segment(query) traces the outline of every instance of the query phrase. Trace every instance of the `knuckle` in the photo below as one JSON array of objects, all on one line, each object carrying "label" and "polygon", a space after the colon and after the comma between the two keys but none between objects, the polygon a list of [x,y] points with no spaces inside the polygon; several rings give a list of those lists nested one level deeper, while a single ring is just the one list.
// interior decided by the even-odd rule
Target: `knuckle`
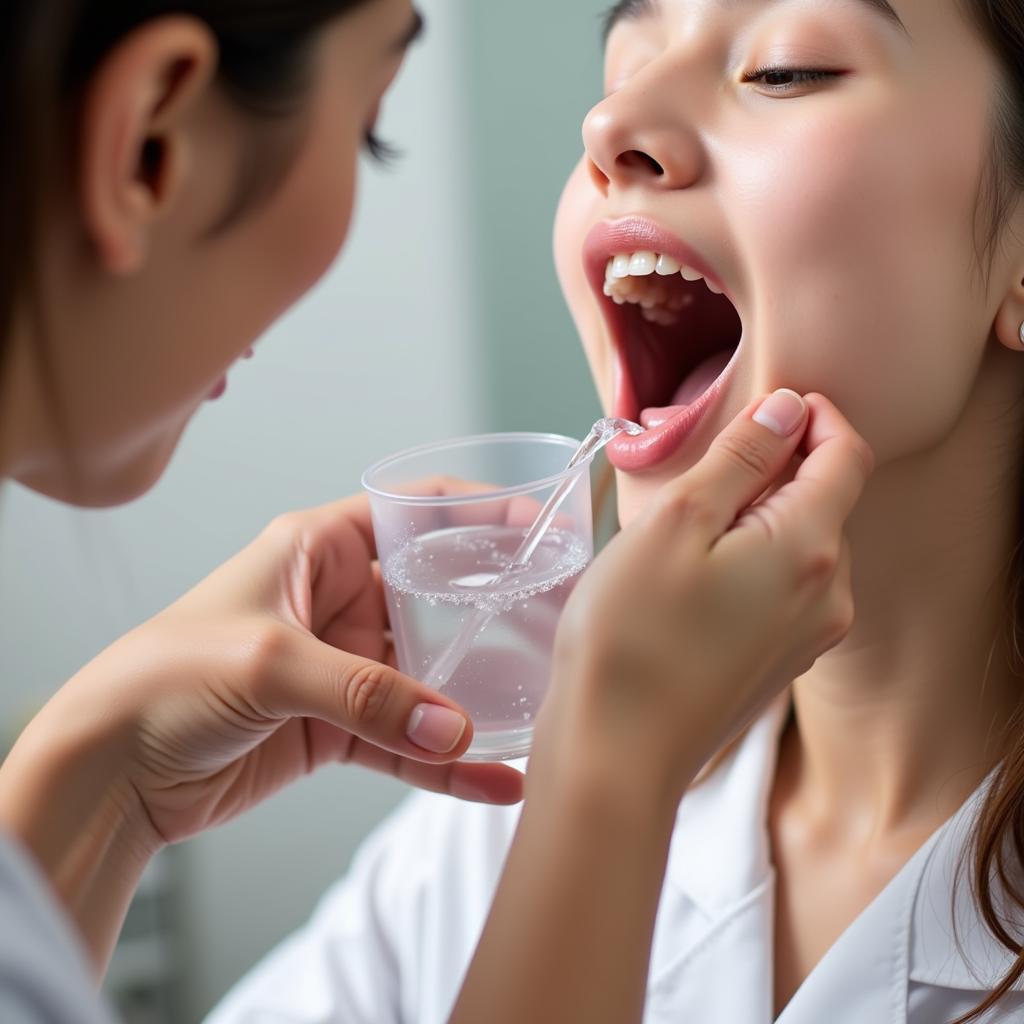
[{"label": "knuckle", "polygon": [[876,463],[876,458],[873,450],[863,438],[856,436],[853,448],[855,455],[858,461],[865,480],[871,477],[874,471]]},{"label": "knuckle", "polygon": [[719,438],[718,447],[719,453],[732,465],[745,473],[761,478],[769,475],[772,463],[771,454],[761,441],[743,433],[724,434]]},{"label": "knuckle", "polygon": [[828,587],[836,577],[841,565],[841,551],[839,546],[833,543],[807,540],[801,547],[796,558],[798,576],[804,584],[816,589]]},{"label": "knuckle", "polygon": [[387,667],[371,663],[357,665],[341,682],[341,699],[346,716],[349,722],[366,724],[377,720],[388,703],[394,687],[394,675]]},{"label": "knuckle", "polygon": [[692,524],[698,524],[705,521],[711,517],[711,511],[705,498],[691,486],[676,485],[665,488],[658,494],[655,504],[655,512],[661,518],[667,519],[673,523],[684,522]]},{"label": "knuckle", "polygon": [[304,518],[300,512],[290,512],[276,516],[264,530],[264,537],[273,542],[289,545],[293,543],[301,534]]},{"label": "knuckle", "polygon": [[834,646],[843,640],[849,633],[853,626],[855,617],[855,608],[852,596],[847,593],[836,598],[832,603],[826,623],[826,637],[830,646]]},{"label": "knuckle", "polygon": [[813,582],[826,584],[834,578],[838,567],[838,556],[832,550],[819,550],[808,555],[804,567],[805,576]]},{"label": "knuckle", "polygon": [[258,683],[271,677],[279,670],[282,663],[287,659],[292,639],[285,626],[274,624],[263,624],[255,632],[245,647],[245,669],[252,682]]}]

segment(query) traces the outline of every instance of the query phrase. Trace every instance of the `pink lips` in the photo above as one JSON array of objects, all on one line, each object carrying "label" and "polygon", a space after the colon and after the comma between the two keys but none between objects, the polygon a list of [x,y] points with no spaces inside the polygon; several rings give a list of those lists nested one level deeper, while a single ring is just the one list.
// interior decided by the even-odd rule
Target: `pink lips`
[{"label": "pink lips", "polygon": [[[207,401],[215,401],[221,398],[226,393],[228,386],[228,376],[226,372],[216,383],[207,396]],[[241,358],[248,360],[254,357],[254,349],[250,346],[243,354]]]},{"label": "pink lips", "polygon": [[[734,362],[730,364],[722,376],[691,405],[642,411],[640,418],[643,425],[652,424],[644,434],[634,437],[623,435],[611,442],[606,449],[609,460],[617,470],[635,473],[649,470],[670,459],[696,430],[723,393],[730,379]],[[621,409],[624,403],[617,396],[614,416],[629,418]]]},{"label": "pink lips", "polygon": [[731,379],[736,361],[735,356],[718,378],[691,404],[646,410],[639,409],[630,377],[621,318],[615,306],[602,294],[608,259],[617,254],[650,251],[667,255],[696,270],[710,280],[732,300],[725,285],[697,252],[675,235],[651,221],[640,217],[629,217],[618,221],[600,223],[589,233],[583,247],[584,263],[588,279],[606,312],[616,346],[618,362],[613,416],[639,421],[649,429],[642,435],[634,437],[622,435],[607,447],[609,460],[617,470],[633,473],[649,470],[670,459],[696,430],[721,398]]}]

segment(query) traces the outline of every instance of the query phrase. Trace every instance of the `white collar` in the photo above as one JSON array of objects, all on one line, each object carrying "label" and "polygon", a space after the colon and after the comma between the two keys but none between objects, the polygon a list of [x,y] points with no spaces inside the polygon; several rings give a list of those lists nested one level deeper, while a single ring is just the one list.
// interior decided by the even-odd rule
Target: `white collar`
[{"label": "white collar", "polygon": [[[709,919],[719,919],[773,880],[767,814],[779,743],[792,704],[787,696],[771,706],[708,778],[688,792],[679,808],[666,879]],[[957,867],[989,780],[985,781],[955,814],[924,844],[863,914],[888,932],[885,948],[893,952],[885,962],[899,973],[898,986],[904,990],[908,981],[978,993],[986,992],[1005,974],[1015,959],[989,932],[974,905],[969,870],[957,878]],[[956,892],[955,928],[952,896]],[[846,969],[856,975],[852,964]]]},{"label": "white collar", "polygon": [[972,887],[973,869],[970,845],[970,834],[992,776],[968,799],[956,815],[940,829],[921,874],[911,919],[909,969],[911,979],[915,982],[979,993],[989,991],[1009,970],[1016,960],[987,928],[975,904]]}]

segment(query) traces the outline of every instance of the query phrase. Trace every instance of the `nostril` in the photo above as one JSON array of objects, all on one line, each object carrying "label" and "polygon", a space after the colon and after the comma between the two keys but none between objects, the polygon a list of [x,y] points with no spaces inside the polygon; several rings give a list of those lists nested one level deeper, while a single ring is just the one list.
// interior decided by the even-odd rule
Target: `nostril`
[{"label": "nostril", "polygon": [[666,173],[664,167],[648,154],[637,150],[633,150],[620,155],[617,162],[625,169],[638,171],[660,177]]},{"label": "nostril", "polygon": [[591,180],[594,185],[603,195],[607,196],[608,190],[610,183],[609,178],[594,161],[587,159],[587,169]]}]

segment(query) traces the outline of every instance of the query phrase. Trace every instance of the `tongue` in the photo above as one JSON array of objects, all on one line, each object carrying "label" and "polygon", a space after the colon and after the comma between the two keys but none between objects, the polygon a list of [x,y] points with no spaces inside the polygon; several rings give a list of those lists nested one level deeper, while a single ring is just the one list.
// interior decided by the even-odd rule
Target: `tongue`
[{"label": "tongue", "polygon": [[699,399],[718,378],[727,366],[732,357],[732,351],[719,351],[701,362],[684,380],[673,395],[670,405],[663,408],[653,408],[642,410],[640,422],[648,431],[657,428],[680,413],[682,409]]},{"label": "tongue", "polygon": [[683,381],[673,396],[670,405],[675,406],[688,406],[698,399],[718,378],[731,360],[733,354],[732,350],[724,350],[715,353],[697,366]]}]

